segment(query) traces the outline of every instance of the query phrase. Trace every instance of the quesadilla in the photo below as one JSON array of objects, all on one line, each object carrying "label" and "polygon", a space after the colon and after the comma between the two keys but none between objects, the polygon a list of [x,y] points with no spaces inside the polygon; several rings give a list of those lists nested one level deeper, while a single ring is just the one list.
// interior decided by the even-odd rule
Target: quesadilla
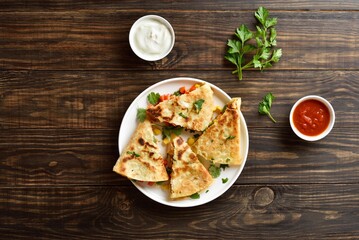
[{"label": "quesadilla", "polygon": [[240,151],[240,114],[241,98],[234,98],[227,104],[223,113],[217,116],[212,125],[209,126],[192,146],[193,151],[201,157],[214,163],[223,164],[236,165],[240,165],[242,162]]},{"label": "quesadilla", "polygon": [[154,135],[150,121],[146,119],[144,122],[140,122],[135,132],[130,140],[128,144],[122,152],[113,169],[117,173],[134,180],[154,182],[165,181],[169,178],[165,167],[164,160],[161,155],[157,144]]},{"label": "quesadilla", "polygon": [[191,149],[187,143],[180,137],[175,137],[172,142],[173,152],[172,171],[170,181],[171,190],[170,191],[170,199],[179,198],[189,196],[198,192],[210,186],[213,181],[212,177],[202,163],[198,159],[195,153]]},{"label": "quesadilla", "polygon": [[161,102],[154,106],[150,105],[147,109],[147,114],[151,119],[151,120],[163,123],[168,123],[174,125],[183,127],[190,130],[203,131],[208,125],[211,121],[213,113],[214,102],[213,101],[213,92],[209,84],[205,83],[205,84],[188,93],[183,94],[179,96],[172,96],[168,99]]}]

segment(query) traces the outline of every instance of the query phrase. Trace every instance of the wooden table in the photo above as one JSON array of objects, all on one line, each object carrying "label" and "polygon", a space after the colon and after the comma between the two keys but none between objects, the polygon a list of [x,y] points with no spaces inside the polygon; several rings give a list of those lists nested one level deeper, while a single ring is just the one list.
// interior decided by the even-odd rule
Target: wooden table
[{"label": "wooden table", "polygon": [[[0,6],[0,239],[7,239],[238,239],[359,239],[359,80],[359,4],[358,0],[336,1],[219,1],[68,1],[19,1],[1,0]],[[242,111],[248,125],[250,144],[248,158],[244,170],[233,186],[224,194],[210,203],[192,208],[175,208],[162,205],[148,198],[135,188],[130,181],[112,172],[112,168],[118,156],[118,130],[125,112],[135,97],[148,87],[162,80],[180,76],[195,77],[217,85],[232,97],[241,96],[243,101]],[[243,23],[254,29],[255,24],[254,11],[260,6],[265,6],[273,17],[277,17],[278,47],[283,48],[283,58],[274,67],[265,71],[249,70],[244,72],[244,80],[239,81],[231,73],[233,66],[223,59],[227,39],[231,37],[236,27]],[[170,55],[161,61],[149,63],[141,60],[131,51],[128,41],[129,29],[136,19],[147,14],[161,15],[170,21],[176,32],[176,43]],[[311,143],[300,140],[290,129],[288,117],[291,107],[296,100],[308,94],[321,95],[331,102],[336,112],[336,123],[331,133],[323,140]],[[269,91],[276,96],[271,112],[278,122],[274,124],[267,117],[258,114],[257,107],[261,99]]]}]

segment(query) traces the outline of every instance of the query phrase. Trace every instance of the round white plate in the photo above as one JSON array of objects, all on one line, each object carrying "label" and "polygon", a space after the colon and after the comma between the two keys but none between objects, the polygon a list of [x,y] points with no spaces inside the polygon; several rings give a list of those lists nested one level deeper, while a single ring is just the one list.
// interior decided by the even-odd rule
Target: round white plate
[{"label": "round white plate", "polygon": [[[165,205],[177,207],[191,207],[201,205],[209,202],[220,196],[230,188],[235,182],[241,173],[244,167],[247,158],[249,146],[249,139],[247,126],[244,118],[241,112],[240,118],[241,122],[241,152],[243,160],[242,164],[238,166],[230,166],[221,171],[221,175],[219,177],[215,178],[213,184],[207,189],[199,193],[201,197],[197,199],[185,198],[178,200],[171,200],[169,197],[169,190],[155,184],[151,186],[145,183],[137,182],[132,183],[144,194],[148,197],[156,201]],[[202,83],[206,81],[198,79],[186,77],[180,77],[178,78],[172,78],[157,83],[149,87],[140,94],[132,103],[124,115],[119,132],[118,144],[120,155],[123,148],[125,148],[137,126],[136,114],[138,108],[146,108],[147,104],[147,95],[152,92],[155,92],[161,94],[170,94],[176,91],[184,85],[187,89],[197,83]],[[214,93],[214,99],[215,105],[222,107],[232,98],[222,90],[211,83],[208,83],[211,87]],[[165,158],[165,149],[159,136],[158,138],[160,147],[164,158]],[[228,178],[227,182],[223,184],[222,179]]]}]

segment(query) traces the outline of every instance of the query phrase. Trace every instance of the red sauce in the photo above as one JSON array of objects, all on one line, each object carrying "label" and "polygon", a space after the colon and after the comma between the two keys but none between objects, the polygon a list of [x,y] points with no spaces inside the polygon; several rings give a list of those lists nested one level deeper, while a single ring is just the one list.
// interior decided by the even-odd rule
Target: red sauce
[{"label": "red sauce", "polygon": [[329,124],[330,118],[330,114],[328,108],[321,102],[316,100],[310,99],[311,100],[306,100],[297,105],[294,111],[293,116],[293,121],[296,128],[303,134],[309,136],[315,136],[320,134],[325,131]]}]

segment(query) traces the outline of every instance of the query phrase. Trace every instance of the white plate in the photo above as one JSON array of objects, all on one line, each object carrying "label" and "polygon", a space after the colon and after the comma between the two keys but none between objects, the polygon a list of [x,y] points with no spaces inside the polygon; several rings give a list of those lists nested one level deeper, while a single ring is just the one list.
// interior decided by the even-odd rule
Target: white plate
[{"label": "white plate", "polygon": [[[201,192],[199,199],[184,198],[179,200],[171,200],[169,197],[169,190],[155,184],[152,187],[144,183],[134,182],[133,183],[140,191],[148,197],[156,201],[165,205],[177,207],[191,207],[201,205],[209,202],[217,198],[229,189],[235,182],[241,173],[245,164],[247,158],[249,145],[249,139],[247,126],[244,118],[241,112],[240,118],[241,122],[241,152],[243,160],[242,164],[238,166],[231,166],[221,171],[221,175],[217,178],[215,178],[213,184],[208,189]],[[137,126],[136,114],[138,108],[146,108],[147,104],[147,95],[152,92],[156,92],[161,94],[168,94],[177,91],[180,87],[184,86],[188,89],[193,85],[197,83],[201,83],[206,82],[199,79],[184,77],[179,77],[165,80],[157,83],[149,87],[140,94],[132,103],[124,115],[119,132],[118,144],[120,155],[123,148],[125,148]],[[231,99],[229,95],[219,88],[212,84],[208,83],[211,87],[214,93],[214,104],[222,107]],[[161,142],[159,144],[164,158],[165,156],[165,150]],[[228,178],[227,183],[222,183],[222,179],[226,178]]]}]

